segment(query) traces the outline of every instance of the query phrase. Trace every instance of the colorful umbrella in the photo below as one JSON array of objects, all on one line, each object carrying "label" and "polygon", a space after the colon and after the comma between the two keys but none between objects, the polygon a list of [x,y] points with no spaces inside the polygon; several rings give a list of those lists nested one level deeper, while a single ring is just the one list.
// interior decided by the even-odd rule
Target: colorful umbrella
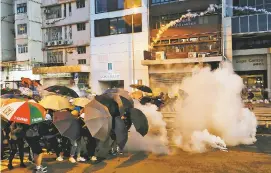
[{"label": "colorful umbrella", "polygon": [[53,86],[51,86],[45,89],[46,91],[53,92],[57,94],[59,94],[72,97],[74,98],[78,98],[79,96],[75,91],[65,86],[55,85]]},{"label": "colorful umbrella", "polygon": [[49,95],[44,98],[39,102],[44,108],[49,109],[55,110],[70,109],[72,106],[67,98],[63,97],[64,96],[53,95]]},{"label": "colorful umbrella", "polygon": [[46,111],[42,106],[37,103],[27,101],[23,101],[21,102],[14,102],[6,105],[1,108],[0,111],[1,116],[10,121],[13,121],[19,123],[27,124],[29,125],[37,123],[44,121],[45,115],[46,115]]}]

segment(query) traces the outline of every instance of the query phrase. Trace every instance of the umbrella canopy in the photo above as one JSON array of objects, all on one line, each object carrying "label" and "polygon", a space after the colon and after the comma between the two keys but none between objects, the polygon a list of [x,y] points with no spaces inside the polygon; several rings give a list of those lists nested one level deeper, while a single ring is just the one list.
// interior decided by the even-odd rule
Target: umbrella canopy
[{"label": "umbrella canopy", "polygon": [[75,98],[73,102],[73,105],[83,107],[85,107],[91,100],[87,98]]},{"label": "umbrella canopy", "polygon": [[115,127],[114,131],[116,135],[116,141],[121,150],[125,147],[125,145],[128,140],[128,131],[124,122],[120,117],[115,117]]},{"label": "umbrella canopy", "polygon": [[141,110],[135,108],[131,108],[133,109],[130,109],[130,114],[131,120],[135,127],[138,133],[139,133],[143,136],[145,136],[148,132],[149,127],[148,122],[148,121],[145,115]]},{"label": "umbrella canopy", "polygon": [[107,107],[106,107],[96,100],[95,99],[85,106],[85,115],[84,120],[86,125],[90,132],[93,137],[102,141],[105,141],[109,135],[112,127],[112,118]]},{"label": "umbrella canopy", "polygon": [[134,84],[130,85],[131,88],[135,88],[141,91],[149,93],[152,93],[152,91],[150,87],[143,85],[141,85]]},{"label": "umbrella canopy", "polygon": [[5,89],[1,89],[1,95],[8,94],[21,94],[21,91],[17,89],[13,89],[9,90]]},{"label": "umbrella canopy", "polygon": [[66,98],[62,96],[54,95],[50,95],[45,97],[39,102],[44,108],[48,109],[57,110],[67,109],[70,109],[72,106],[67,98]]},{"label": "umbrella canopy", "polygon": [[119,110],[120,115],[123,115],[125,113],[125,109],[123,103],[119,94],[115,93],[105,93],[107,94],[103,94],[111,98],[112,99],[117,103]]},{"label": "umbrella canopy", "polygon": [[52,92],[63,95],[75,98],[78,98],[79,96],[75,91],[65,86],[56,85],[52,85],[54,86],[51,86],[45,89],[46,90],[50,92]]},{"label": "umbrella canopy", "polygon": [[109,89],[104,92],[105,93],[115,93],[119,94],[120,97],[122,101],[124,108],[130,108],[134,107],[134,103],[132,98],[130,97],[129,92],[123,89],[119,88],[112,88],[114,89]]},{"label": "umbrella canopy", "polygon": [[0,107],[2,107],[8,104],[15,102],[20,102],[27,101],[27,99],[21,98],[0,98]]},{"label": "umbrella canopy", "polygon": [[77,119],[68,111],[57,111],[56,113],[55,111],[53,118],[53,122],[55,126],[58,130],[61,135],[66,137],[74,141],[78,139],[80,136],[80,125]]},{"label": "umbrella canopy", "polygon": [[116,101],[110,97],[108,96],[110,95],[104,94],[103,95],[99,95],[95,96],[95,100],[96,100],[106,107],[107,107],[108,110],[111,116],[114,117],[120,116],[119,107]]},{"label": "umbrella canopy", "polygon": [[0,98],[22,98],[31,99],[31,97],[25,95],[13,94],[5,94],[0,96],[2,97]]},{"label": "umbrella canopy", "polygon": [[5,119],[19,123],[27,124],[29,125],[37,123],[44,121],[46,113],[46,110],[40,105],[38,103],[26,101],[22,101],[20,102],[15,102],[8,104],[4,106],[0,109],[0,113]]}]

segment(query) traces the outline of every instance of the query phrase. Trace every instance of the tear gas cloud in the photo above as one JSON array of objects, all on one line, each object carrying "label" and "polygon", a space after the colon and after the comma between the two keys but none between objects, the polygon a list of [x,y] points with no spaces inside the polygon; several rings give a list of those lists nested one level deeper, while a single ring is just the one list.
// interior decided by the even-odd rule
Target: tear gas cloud
[{"label": "tear gas cloud", "polygon": [[[243,105],[240,94],[243,87],[243,83],[242,78],[235,74],[230,63],[224,63],[216,70],[212,72],[209,66],[202,68],[196,67],[192,70],[192,74],[185,77],[181,84],[177,84],[169,88],[170,92],[176,92],[180,89],[185,92],[185,97],[175,102],[174,107],[176,112],[176,117],[174,121],[174,130],[171,143],[185,151],[199,153],[208,151],[209,149],[214,148],[222,150],[226,150],[226,146],[235,146],[241,144],[253,144],[256,140],[256,133],[257,121],[255,115],[247,109],[243,108]],[[135,128],[131,130],[127,146],[128,150],[139,150],[148,151],[156,153],[169,153],[166,125],[161,113],[156,111],[156,106],[152,105],[147,105],[143,106],[136,102],[135,107],[141,110],[145,113],[150,124],[150,132],[144,138],[135,132]],[[156,134],[152,133],[152,129],[159,129],[160,133]]]},{"label": "tear gas cloud", "polygon": [[168,143],[166,126],[166,122],[164,122],[162,113],[157,111],[157,107],[155,105],[149,104],[145,105],[141,105],[137,100],[134,100],[135,104],[135,108],[140,109],[146,116],[148,120],[149,126],[149,131],[147,135],[143,137],[135,130],[134,126],[131,127],[129,134],[129,139],[126,145],[126,149],[130,151],[147,151],[158,154],[168,154],[169,150],[167,146]]},{"label": "tear gas cloud", "polygon": [[255,115],[247,109],[243,108],[243,105],[240,94],[243,87],[243,83],[242,78],[235,74],[231,64],[227,63],[223,63],[217,70],[213,71],[208,67],[200,69],[198,68],[194,69],[192,76],[185,78],[180,87],[183,90],[187,93],[186,99],[178,101],[176,108],[177,112],[175,123],[175,133],[172,141],[179,147],[186,151],[197,152],[203,152],[210,148],[225,149],[226,146],[235,146],[241,144],[251,144],[256,141],[256,133],[257,121]]}]

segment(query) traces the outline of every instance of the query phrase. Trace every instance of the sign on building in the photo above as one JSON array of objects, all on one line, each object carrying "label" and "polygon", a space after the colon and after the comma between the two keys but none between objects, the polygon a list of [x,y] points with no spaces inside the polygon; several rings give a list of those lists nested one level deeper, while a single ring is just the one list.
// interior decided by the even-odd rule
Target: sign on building
[{"label": "sign on building", "polygon": [[233,66],[235,71],[246,71],[263,70],[267,70],[267,62],[266,55],[254,55],[250,56],[246,56],[234,57],[232,63],[233,61]]}]

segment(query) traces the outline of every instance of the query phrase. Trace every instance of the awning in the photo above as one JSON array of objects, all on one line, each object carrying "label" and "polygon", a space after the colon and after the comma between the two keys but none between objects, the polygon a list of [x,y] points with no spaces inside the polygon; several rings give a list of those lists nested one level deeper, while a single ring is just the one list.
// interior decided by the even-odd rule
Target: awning
[{"label": "awning", "polygon": [[45,67],[35,67],[32,69],[32,73],[35,74],[53,73],[68,73],[85,72],[90,72],[90,66],[84,65],[75,65],[73,66],[61,66]]}]

